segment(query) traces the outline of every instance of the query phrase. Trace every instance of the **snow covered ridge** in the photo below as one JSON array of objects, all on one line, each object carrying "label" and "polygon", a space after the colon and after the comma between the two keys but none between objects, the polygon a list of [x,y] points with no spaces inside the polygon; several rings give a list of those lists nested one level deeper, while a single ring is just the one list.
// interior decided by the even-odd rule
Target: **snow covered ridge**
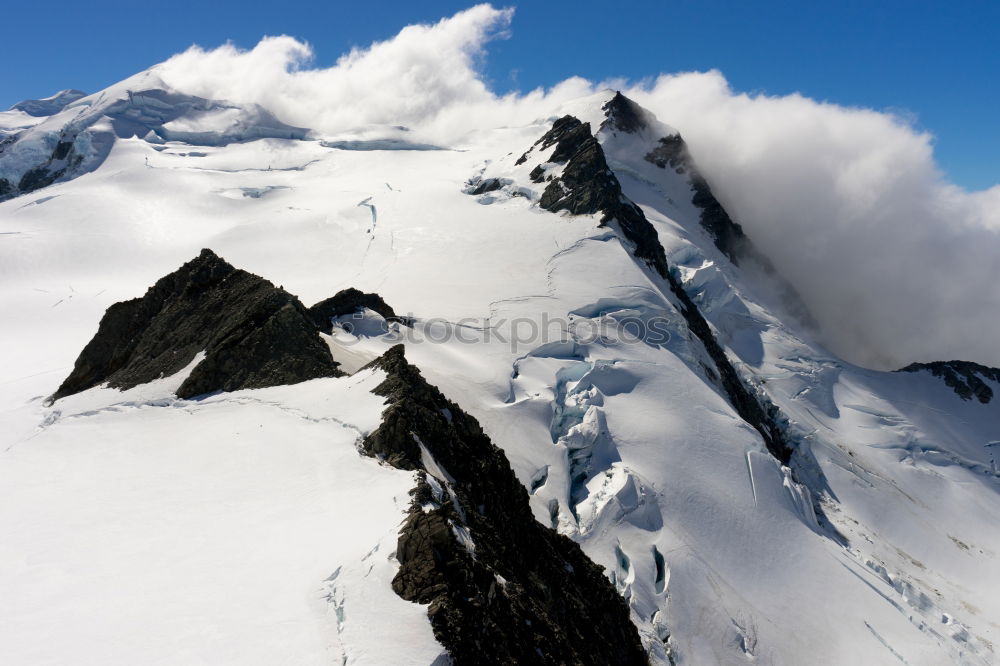
[{"label": "snow covered ridge", "polygon": [[[515,663],[645,664],[647,659],[626,605],[602,572],[573,541],[535,521],[526,494],[502,452],[486,436],[477,422],[423,379],[419,371],[405,360],[403,346],[398,344],[358,372],[383,371],[386,378],[371,391],[388,399],[381,424],[358,443],[360,451],[398,469],[419,471],[408,518],[401,529],[395,558],[400,566],[391,586],[405,600],[426,605],[435,636],[456,663],[508,664]],[[180,399],[342,376],[319,332],[338,318],[368,306],[400,321],[380,296],[347,289],[307,310],[295,298],[263,279],[236,269],[207,249],[196,258],[157,282],[142,298],[113,305],[53,401],[99,385],[125,390],[183,371],[186,377],[174,390]]]},{"label": "snow covered ridge", "polygon": [[[629,662],[640,647],[652,664],[987,664],[996,663],[1000,538],[993,527],[1000,505],[998,401],[981,398],[1000,389],[993,370],[950,362],[914,372],[875,372],[848,364],[817,345],[772,276],[712,231],[724,207],[701,196],[680,135],[645,110],[608,91],[559,106],[527,125],[484,129],[443,150],[412,150],[422,131],[368,126],[325,142],[279,138],[211,145],[118,136],[97,169],[0,203],[0,303],[8,313],[0,355],[0,510],[0,662],[67,663],[374,664],[480,663],[483,655],[525,662]],[[554,323],[552,337],[487,338],[485,325],[500,322]],[[632,323],[655,325],[657,337],[591,334]],[[108,99],[155,87],[153,79],[131,81]],[[19,132],[39,119],[16,113]],[[45,404],[66,377],[68,392]]]},{"label": "snow covered ridge", "polygon": [[263,138],[304,139],[309,130],[286,125],[261,106],[254,104],[241,105],[176,93],[164,85],[151,70],[131,78],[96,95],[85,96],[77,91],[66,91],[48,100],[26,102],[16,105],[12,110],[45,117],[42,121],[22,129],[9,129],[0,141],[0,200],[31,192],[55,183],[71,179],[98,168],[110,151],[116,139],[138,137],[154,144],[177,141],[206,146],[215,146]]},{"label": "snow covered ridge", "polygon": [[[764,283],[788,308],[802,309],[793,291],[746,240],[736,242],[738,227],[720,236],[716,222],[729,219],[696,171],[683,168],[668,169],[671,157],[647,148],[653,139],[661,146],[678,145],[678,139],[659,140],[641,131],[650,114],[632,113],[620,128],[607,118],[596,135],[590,134],[591,121],[583,123],[569,114],[554,121],[550,130],[516,161],[490,160],[463,190],[487,205],[523,197],[553,211],[567,210],[576,215],[600,214],[599,223],[613,228],[632,254],[662,279],[687,323],[688,334],[698,340],[706,357],[701,363],[706,381],[719,387],[733,409],[761,435],[769,452],[784,465],[784,477],[800,519],[835,546],[860,557],[856,527],[842,518],[843,508],[826,474],[829,469],[815,458],[816,443],[832,444],[829,439],[801,426],[809,421],[830,429],[797,402],[808,396],[811,401],[824,392],[808,381],[786,394],[780,379],[802,353],[812,357],[823,352],[788,349],[770,366],[754,349],[742,347],[733,336],[757,318],[750,313],[759,308],[745,293],[735,294],[732,273],[707,252],[682,245],[668,254],[677,257],[677,267],[668,269],[661,240],[677,233],[668,226],[675,220],[695,221],[726,259],[762,269]],[[606,493],[619,497],[621,521],[632,512],[644,529],[658,521],[650,516],[649,492],[640,479],[612,464],[600,490],[594,465],[601,459],[621,455],[606,449],[604,418],[595,415],[592,399],[582,398],[583,422],[577,417],[552,435],[568,447],[570,482],[569,494],[574,523],[582,539],[601,519],[592,515],[590,501],[606,502]],[[904,613],[920,609],[910,620],[959,662],[979,663],[992,648],[980,638],[971,640],[965,628],[951,634],[954,642],[924,623],[934,603],[909,589],[898,609]],[[677,652],[676,635],[664,627],[662,616],[654,613],[648,624],[636,622],[663,640],[667,652],[653,655],[657,659],[671,660]],[[747,656],[759,655],[757,627],[743,619],[732,620]],[[635,594],[632,560],[615,547],[619,562],[615,576],[625,576],[624,594]],[[755,452],[746,454],[755,505],[761,500],[756,480],[763,459]],[[866,622],[871,633],[895,659],[900,653]],[[544,487],[551,477],[548,469],[533,476],[532,487]],[[656,606],[655,601],[633,595],[633,608]],[[553,523],[565,524],[558,503],[550,504]],[[663,577],[660,551],[653,547],[657,581]],[[781,331],[778,341],[792,334],[770,318],[766,327]],[[971,437],[991,446],[988,426]],[[969,461],[974,474],[986,471],[995,485],[996,473]],[[614,116],[615,103],[602,106],[607,116]],[[858,435],[832,428],[848,441]],[[807,373],[825,374],[821,362]],[[872,559],[861,556],[866,565],[881,571]],[[629,199],[634,195],[646,204],[639,207]],[[649,594],[654,598],[660,588],[655,584]],[[706,282],[705,269],[716,276]],[[657,225],[645,218],[651,211]],[[899,585],[892,576],[882,579]],[[995,377],[990,369],[983,378]],[[659,211],[669,211],[673,221]],[[716,653],[715,660],[729,661]],[[541,193],[532,183],[545,187]]]},{"label": "snow covered ridge", "polygon": [[[550,130],[514,162],[514,167],[522,167],[533,158],[538,161],[528,175],[532,183],[547,184],[539,199],[539,206],[552,212],[567,211],[575,215],[601,214],[601,225],[610,225],[632,246],[632,253],[669,286],[670,291],[680,301],[679,310],[686,320],[690,331],[699,339],[715,368],[715,376],[739,415],[762,435],[769,451],[785,464],[789,462],[792,450],[781,427],[778,411],[764,395],[753,395],[732,365],[712,331],[676,276],[668,267],[665,253],[654,228],[646,218],[641,208],[626,197],[616,176],[609,166],[602,145],[586,123],[568,115],[555,121]],[[646,131],[655,119],[617,91],[613,98],[601,107],[606,116],[600,131],[632,135]],[[739,252],[734,239],[742,238],[742,231],[730,221],[728,227],[715,226],[703,214],[700,222],[727,254]],[[707,206],[718,206],[718,202],[705,200],[706,187],[695,186],[692,203],[704,211]],[[536,154],[548,152],[547,157],[539,158]]]},{"label": "snow covered ridge", "polygon": [[39,117],[50,116],[56,114],[69,104],[88,95],[81,91],[73,89],[68,89],[61,91],[50,97],[38,100],[26,100],[13,105],[11,111],[20,111],[32,116]]}]

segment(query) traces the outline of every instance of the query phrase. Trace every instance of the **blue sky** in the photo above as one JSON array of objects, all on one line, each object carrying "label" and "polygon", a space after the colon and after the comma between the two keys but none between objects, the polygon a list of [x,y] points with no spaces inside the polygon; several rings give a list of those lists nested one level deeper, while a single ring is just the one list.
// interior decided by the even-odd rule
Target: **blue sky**
[{"label": "blue sky", "polygon": [[[596,79],[618,76],[637,79],[665,72],[720,69],[736,91],[784,94],[797,91],[816,99],[903,113],[936,136],[937,161],[953,181],[973,190],[1000,184],[1000,3],[994,0],[942,2],[918,0],[811,2],[688,0],[617,3],[580,0],[573,2],[534,2],[518,4],[509,39],[492,42],[484,68],[493,88],[500,92],[551,85],[574,74]],[[254,0],[199,2],[180,0],[172,2],[81,2],[16,3],[3,9],[5,28],[0,54],[7,66],[0,82],[0,107],[72,86],[92,92],[162,60],[194,43],[210,48],[229,40],[249,48],[264,34],[290,34],[313,44],[319,65],[330,64],[347,49],[390,37],[408,23],[433,21],[469,6],[470,2],[265,2]]]}]

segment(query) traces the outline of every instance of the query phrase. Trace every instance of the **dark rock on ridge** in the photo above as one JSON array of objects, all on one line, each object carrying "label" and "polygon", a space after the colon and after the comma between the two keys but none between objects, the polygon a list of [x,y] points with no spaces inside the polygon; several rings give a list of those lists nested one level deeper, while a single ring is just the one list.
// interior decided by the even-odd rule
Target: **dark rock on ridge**
[{"label": "dark rock on ridge", "polygon": [[[684,140],[678,133],[659,138],[654,148],[644,156],[645,160],[662,169],[670,168],[680,175],[685,175],[692,190],[692,204],[700,209],[699,224],[709,235],[718,249],[733,263],[754,271],[761,271],[775,289],[783,308],[810,328],[819,328],[796,289],[779,274],[769,259],[757,249],[746,235],[741,225],[734,221],[714,195],[707,181],[699,172]],[[617,91],[613,98],[602,107],[606,115],[600,130],[633,134],[650,131],[656,118],[652,114]]]},{"label": "dark rock on ridge", "polygon": [[206,393],[289,384],[320,377],[341,375],[327,345],[320,339],[312,317],[296,297],[260,277],[235,268],[206,248],[198,257],[155,283],[143,297],[113,304],[101,320],[96,336],[84,347],[72,371],[52,397],[53,400],[105,383],[114,388],[125,389],[176,373],[188,365],[202,350],[206,354],[176,392],[181,399]]},{"label": "dark rock on ridge", "polygon": [[734,221],[714,195],[706,179],[700,174],[695,166],[686,144],[679,134],[659,139],[658,145],[643,158],[661,169],[669,167],[680,173],[687,173],[689,182],[693,190],[692,203],[700,209],[700,224],[711,236],[717,248],[727,256],[733,263],[737,263],[748,254],[752,254],[757,261],[769,262],[753,249],[741,225]]},{"label": "dark rock on ridge", "polygon": [[927,369],[933,376],[943,379],[944,383],[951,388],[964,400],[971,400],[974,396],[980,403],[988,404],[994,396],[992,388],[985,382],[980,377],[1000,383],[1000,369],[982,365],[972,362],[954,360],[945,362],[914,363],[902,368],[897,372],[918,372]]},{"label": "dark rock on ridge", "polygon": [[544,182],[545,178],[545,170],[541,164],[538,164],[529,174],[529,178],[532,182],[536,183],[540,183]]},{"label": "dark rock on ridge", "polygon": [[411,508],[400,534],[396,556],[401,566],[391,585],[402,598],[429,605],[428,613],[436,637],[457,664],[647,664],[647,659],[625,603],[599,567],[588,559],[576,543],[537,522],[529,509],[527,490],[519,483],[502,451],[493,444],[475,420],[423,379],[418,369],[407,362],[399,344],[368,366],[383,369],[388,376],[373,392],[388,399],[381,426],[363,440],[363,451],[401,469],[420,470]]},{"label": "dark rock on ridge", "polygon": [[28,193],[48,186],[63,177],[67,171],[76,167],[82,162],[83,157],[74,151],[74,141],[61,139],[46,162],[28,170],[23,174],[18,183],[17,188],[20,194]]},{"label": "dark rock on ridge", "polygon": [[565,116],[555,122],[551,130],[540,141],[542,149],[557,145],[548,162],[565,165],[561,176],[550,180],[538,203],[542,208],[554,212],[565,210],[575,215],[592,214],[611,208],[616,204],[620,188],[616,191],[617,180],[609,169],[600,145],[591,133],[589,123],[583,123],[571,116]]},{"label": "dark rock on ridge", "polygon": [[689,167],[689,157],[686,144],[679,134],[676,134],[660,138],[656,147],[644,156],[645,160],[662,169],[669,167],[680,174],[686,173]]},{"label": "dark rock on ridge", "polygon": [[[706,179],[701,175],[696,167],[685,142],[678,133],[660,138],[655,148],[644,156],[645,160],[660,168],[669,167],[682,174],[686,173],[693,192],[692,203],[701,210],[699,223],[709,233],[718,249],[735,263],[748,254],[755,254],[741,226],[732,219],[714,195]],[[618,91],[603,107],[606,117],[600,128],[632,134],[638,133],[650,127],[650,113]],[[759,261],[765,258],[754,256]]]},{"label": "dark rock on ridge", "polygon": [[308,312],[317,328],[328,334],[332,332],[331,319],[342,316],[359,312],[364,308],[368,308],[382,316],[386,321],[400,323],[409,327],[413,321],[409,318],[398,316],[388,304],[377,293],[365,293],[353,288],[347,288],[309,308]]},{"label": "dark rock on ridge", "polygon": [[649,112],[617,90],[615,96],[601,107],[605,111],[606,119],[601,125],[600,129],[612,129],[634,134],[648,127]]},{"label": "dark rock on ridge", "polygon": [[734,263],[738,264],[742,256],[753,253],[758,261],[764,261],[770,269],[771,263],[750,247],[750,243],[740,224],[732,220],[721,204],[716,198],[705,178],[692,170],[688,179],[694,191],[692,203],[701,209],[700,224],[712,237],[717,248],[721,251]]},{"label": "dark rock on ridge", "polygon": [[466,193],[472,195],[479,195],[498,190],[502,188],[504,183],[499,178],[488,178],[474,183],[470,183]]},{"label": "dark rock on ridge", "polygon": [[552,128],[534,143],[532,147],[518,158],[514,165],[520,165],[526,162],[532,151],[536,148],[540,150],[546,150],[554,144],[558,144],[549,161],[555,163],[565,163],[578,148],[590,138],[593,138],[590,132],[589,124],[585,126],[575,117],[567,115],[554,121]]},{"label": "dark rock on ridge", "polygon": [[591,132],[590,126],[569,115],[555,121],[552,128],[535,145],[544,149],[556,145],[549,162],[566,164],[560,176],[551,180],[539,200],[540,207],[553,212],[565,210],[574,215],[602,213],[601,224],[606,224],[613,220],[635,244],[635,255],[648,263],[666,271],[666,259],[655,232],[640,209],[624,196],[618,180],[608,165],[602,148]]},{"label": "dark rock on ridge", "polygon": [[[539,205],[550,211],[567,210],[574,214],[602,213],[601,224],[616,224],[633,247],[633,253],[668,283],[672,292],[681,303],[681,311],[690,329],[699,339],[716,366],[720,383],[737,413],[760,433],[769,451],[785,465],[789,462],[793,449],[783,434],[777,409],[769,403],[765,405],[744,383],[718,342],[710,326],[669,268],[655,229],[638,206],[625,197],[617,178],[608,166],[603,150],[595,137],[590,134],[589,125],[569,115],[556,121],[550,131],[535,145],[558,143],[555,154],[569,155],[561,177],[552,181],[546,188]],[[631,122],[629,114],[623,114],[627,121]],[[580,137],[584,130],[588,137]]]},{"label": "dark rock on ridge", "polygon": [[[829,487],[818,466],[810,457],[808,449],[797,449],[788,435],[788,420],[761,389],[748,385],[733,365],[710,325],[686,291],[679,277],[669,269],[664,251],[655,229],[641,210],[623,194],[617,178],[607,165],[603,150],[595,138],[593,142],[573,138],[580,150],[567,161],[564,173],[579,174],[589,172],[599,175],[592,182],[576,184],[583,189],[605,189],[587,194],[588,199],[609,207],[599,209],[603,214],[601,224],[619,228],[623,237],[632,247],[633,255],[663,279],[680,304],[679,310],[689,329],[700,342],[715,367],[703,366],[707,375],[721,390],[738,415],[759,433],[769,453],[783,465],[792,465],[793,478],[799,481],[797,470],[804,470],[804,477],[813,493],[813,506],[823,535],[842,545],[848,543],[826,516],[822,504],[817,500]],[[767,259],[757,252],[747,258],[759,258],[760,264],[767,271]],[[790,299],[797,298],[793,288],[785,286]],[[564,128],[572,126],[572,122],[562,119]],[[573,164],[578,160],[586,163],[578,167]],[[793,454],[797,454],[793,465]]]}]

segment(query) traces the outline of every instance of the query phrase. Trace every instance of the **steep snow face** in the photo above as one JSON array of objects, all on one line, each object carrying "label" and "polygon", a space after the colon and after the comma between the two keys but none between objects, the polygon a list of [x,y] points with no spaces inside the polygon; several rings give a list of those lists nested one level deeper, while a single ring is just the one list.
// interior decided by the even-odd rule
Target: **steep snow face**
[{"label": "steep snow face", "polygon": [[86,93],[73,89],[65,89],[49,97],[41,99],[25,100],[15,104],[11,108],[12,111],[20,111],[32,116],[41,117],[54,115],[71,103],[86,96]]},{"label": "steep snow face", "polygon": [[[366,429],[353,391],[364,375],[220,395],[198,403],[170,397],[179,385],[147,384],[123,394],[99,387],[43,407],[111,303],[132,297],[206,247],[314,304],[347,287],[377,293],[413,326],[379,325],[379,316],[365,311],[349,332],[338,318],[326,338],[335,359],[354,370],[398,341],[432,384],[478,419],[529,491],[534,517],[576,540],[619,587],[654,663],[995,663],[999,538],[992,526],[1000,506],[994,459],[999,402],[964,401],[930,372],[894,374],[864,371],[832,357],[781,312],[787,305],[728,258],[704,229],[689,175],[644,159],[661,139],[677,133],[650,120],[638,133],[604,126],[610,92],[563,107],[535,125],[477,133],[462,145],[417,151],[400,128],[369,128],[325,142],[270,138],[236,143],[115,136],[100,167],[83,177],[0,203],[0,306],[19,315],[4,325],[0,470],[6,540],[0,570],[23,573],[7,602],[36,610],[18,615],[17,640],[0,641],[13,662],[65,661],[47,627],[64,625],[99,637],[127,615],[136,649],[170,638],[194,655],[209,654],[213,663],[254,663],[254,654],[335,655],[345,650],[359,663],[431,663],[440,649],[430,644],[425,609],[392,596],[382,558],[367,577],[361,557],[397,529],[413,479],[358,456],[338,420]],[[784,468],[730,403],[702,341],[688,327],[679,298],[602,216],[551,213],[537,205],[549,182],[564,172],[547,147],[517,159],[567,113],[589,123],[623,192],[653,226],[671,269],[750,389],[774,405],[796,451]],[[152,554],[141,543],[169,479],[191,491],[170,505],[165,558],[145,576]],[[144,656],[81,637],[75,660],[101,663]],[[218,634],[195,634],[177,591],[193,594]],[[259,530],[218,550],[198,547],[205,535],[248,524]],[[245,630],[263,609],[284,614],[279,633]],[[273,492],[246,510],[227,483]],[[72,575],[69,550],[95,553],[84,575]],[[245,564],[236,595],[222,565]],[[222,634],[240,637],[243,651],[215,649]],[[107,590],[112,569],[141,582]],[[139,78],[105,99],[156,87]],[[330,585],[333,609],[309,595]],[[364,628],[400,626],[398,640]],[[201,129],[218,133],[226,121],[205,118]],[[25,518],[50,505],[49,522]],[[296,607],[292,589],[317,603]],[[149,491],[133,488],[131,478],[151,480]],[[56,598],[59,580],[79,585]],[[379,653],[411,642],[412,653]],[[100,602],[122,616],[90,612]],[[165,595],[169,603],[150,606],[145,599]],[[336,599],[347,620],[338,632]],[[300,454],[308,464],[285,471]]]}]

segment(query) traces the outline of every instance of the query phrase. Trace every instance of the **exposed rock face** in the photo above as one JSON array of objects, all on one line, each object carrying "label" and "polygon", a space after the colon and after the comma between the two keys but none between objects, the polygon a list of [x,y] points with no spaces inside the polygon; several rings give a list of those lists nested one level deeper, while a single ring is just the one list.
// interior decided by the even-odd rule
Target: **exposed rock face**
[{"label": "exposed rock face", "polygon": [[552,179],[540,198],[539,206],[553,212],[565,210],[575,215],[602,213],[601,224],[615,222],[635,245],[635,254],[662,273],[666,272],[666,257],[657,238],[655,230],[638,207],[624,196],[618,180],[608,165],[602,148],[591,132],[590,126],[569,115],[555,121],[551,129],[535,145],[543,149],[556,145],[549,162],[565,165],[561,176]]},{"label": "exposed rock face", "polygon": [[82,161],[82,156],[75,153],[73,141],[59,140],[48,160],[44,163],[28,170],[23,174],[18,183],[17,188],[21,194],[28,193],[48,186],[63,176],[68,170],[77,167]]},{"label": "exposed rock face", "polygon": [[470,182],[469,186],[466,190],[466,193],[472,195],[480,195],[498,190],[502,188],[504,184],[499,178],[487,178],[474,182]]},{"label": "exposed rock face", "polygon": [[504,454],[492,443],[476,421],[424,380],[419,371],[405,360],[402,345],[397,345],[369,366],[383,369],[388,376],[373,392],[388,399],[381,426],[363,441],[363,451],[401,469],[421,470],[410,512],[400,533],[397,552],[400,569],[391,585],[402,598],[425,604],[437,639],[445,646],[456,664],[644,664],[648,662],[626,604],[599,567],[588,559],[576,543],[536,522],[529,508],[527,492],[514,475]]},{"label": "exposed rock face", "polygon": [[738,264],[741,257],[752,252],[757,260],[766,262],[770,270],[770,262],[750,247],[750,243],[741,226],[732,220],[721,204],[715,197],[707,181],[699,173],[692,171],[689,182],[694,190],[692,203],[700,209],[700,224],[712,237],[717,248],[727,256],[734,263]]},{"label": "exposed rock face", "polygon": [[408,326],[412,323],[409,318],[397,316],[391,307],[377,293],[365,293],[353,288],[346,288],[335,295],[316,304],[308,309],[309,314],[315,324],[319,329],[328,334],[332,332],[331,319],[358,312],[365,308],[369,309],[379,314],[387,321],[400,323]]},{"label": "exposed rock face", "polygon": [[[714,195],[707,181],[698,171],[683,138],[677,133],[659,139],[655,148],[645,155],[645,160],[660,168],[670,168],[681,174],[687,174],[689,183],[693,190],[692,203],[701,210],[699,223],[711,236],[716,246],[735,264],[745,255],[754,252],[741,226],[732,219]],[[608,129],[633,134],[639,133],[651,127],[651,114],[633,101],[617,92],[602,108],[607,116],[600,129]]]},{"label": "exposed rock face", "polygon": [[605,111],[606,119],[601,125],[601,129],[608,128],[633,134],[639,132],[648,127],[649,123],[649,113],[639,105],[625,96],[618,90],[614,97],[601,107]]},{"label": "exposed rock face", "polygon": [[715,197],[708,183],[695,166],[685,142],[679,134],[659,138],[656,148],[645,155],[644,159],[662,169],[671,168],[679,174],[687,174],[689,183],[693,191],[692,203],[700,209],[699,222],[701,227],[708,232],[717,248],[735,264],[748,268],[757,268],[770,278],[772,285],[780,295],[783,305],[807,326],[814,328],[818,326],[796,289],[779,274],[770,260],[756,248],[738,223],[733,221],[722,205]]},{"label": "exposed rock face", "polygon": [[657,146],[645,156],[645,160],[660,168],[670,168],[679,173],[686,173],[690,184],[693,190],[692,203],[700,209],[700,224],[711,236],[717,248],[735,263],[748,254],[753,253],[758,261],[767,261],[754,251],[741,226],[732,219],[714,195],[707,181],[698,171],[684,141],[679,134],[660,138]]},{"label": "exposed rock face", "polygon": [[681,174],[686,173],[690,162],[686,144],[679,134],[676,134],[660,138],[656,147],[644,156],[645,160],[662,169],[670,168]]},{"label": "exposed rock face", "polygon": [[948,362],[914,363],[902,368],[898,372],[915,372],[926,370],[930,372],[933,376],[941,378],[947,386],[951,387],[963,400],[971,400],[974,396],[980,403],[988,404],[994,396],[992,388],[985,382],[980,377],[1000,383],[1000,369],[965,361],[953,361]]},{"label": "exposed rock face", "polygon": [[[654,227],[649,223],[641,209],[623,194],[619,181],[609,167],[599,142],[590,132],[590,126],[569,115],[556,121],[551,129],[535,145],[545,147],[558,144],[550,161],[556,161],[556,155],[567,156],[562,176],[552,180],[544,192],[539,205],[549,211],[567,210],[574,214],[602,213],[602,224],[617,224],[625,238],[633,244],[633,253],[666,281],[682,306],[681,311],[690,329],[700,340],[716,366],[720,383],[737,413],[760,433],[769,451],[785,465],[789,462],[793,450],[783,435],[777,408],[769,404],[765,405],[745,386],[707,322],[668,267],[664,251]],[[623,97],[615,109],[615,123],[622,122],[631,127],[638,122],[631,107],[635,104]]]},{"label": "exposed rock face", "polygon": [[105,383],[123,390],[182,370],[203,350],[205,355],[176,392],[179,397],[188,398],[206,393],[295,383],[314,378],[341,374],[327,347],[319,337],[311,315],[294,296],[258,276],[236,269],[207,248],[195,259],[160,280],[140,298],[114,304],[104,314],[97,333],[79,355],[73,370],[53,396],[53,400]]},{"label": "exposed rock face", "polygon": [[543,139],[543,149],[554,135],[556,147],[549,161],[553,163],[566,165],[561,176],[551,180],[541,196],[540,207],[554,212],[566,210],[575,215],[591,214],[615,207],[615,185],[617,181],[606,163],[601,147],[591,133],[589,123],[583,123],[569,115],[557,121]]}]

